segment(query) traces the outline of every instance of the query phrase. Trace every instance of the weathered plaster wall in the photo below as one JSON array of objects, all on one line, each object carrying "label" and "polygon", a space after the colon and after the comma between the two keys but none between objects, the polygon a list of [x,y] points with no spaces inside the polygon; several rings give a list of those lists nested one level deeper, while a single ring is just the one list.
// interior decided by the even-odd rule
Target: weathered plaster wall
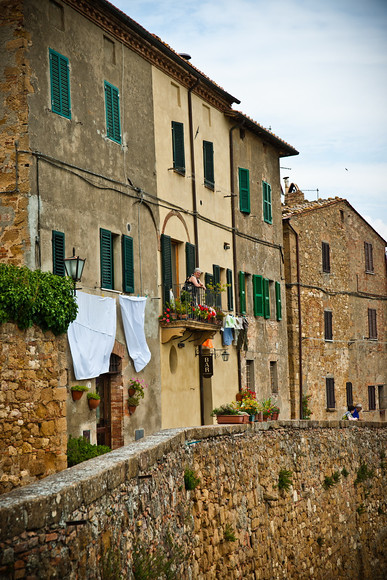
[{"label": "weathered plaster wall", "polygon": [[66,336],[56,337],[50,332],[43,333],[39,328],[34,327],[22,332],[13,324],[2,324],[0,328],[0,493],[7,492],[16,487],[25,485],[66,468],[67,464],[66,450],[67,445],[66,402],[67,398],[65,360]]},{"label": "weathered plaster wall", "polygon": [[[382,580],[387,572],[385,547],[386,534],[386,464],[383,454],[386,448],[386,430],[383,424],[359,424],[298,421],[234,426],[215,426],[163,432],[52,476],[38,483],[0,497],[0,578],[104,578],[109,561],[110,571],[132,579],[133,546],[139,546],[143,554],[158,553],[168,532],[172,539],[169,555],[170,561],[181,550],[184,555],[178,562],[177,577],[196,579],[226,578],[307,580],[356,578]],[[201,478],[195,491],[184,491],[183,473],[188,466]],[[281,469],[291,470],[292,485],[288,491],[278,489],[278,476]],[[364,483],[354,484],[362,461],[373,474]],[[340,475],[338,482],[328,489],[322,485],[326,476],[330,477],[337,471]],[[226,527],[236,538],[227,536]]]}]

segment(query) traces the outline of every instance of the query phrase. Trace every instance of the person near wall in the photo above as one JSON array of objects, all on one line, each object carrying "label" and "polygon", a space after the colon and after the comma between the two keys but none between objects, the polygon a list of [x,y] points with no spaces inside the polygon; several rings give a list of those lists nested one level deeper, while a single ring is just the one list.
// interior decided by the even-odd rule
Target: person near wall
[{"label": "person near wall", "polygon": [[353,412],[353,418],[358,419],[356,420],[361,420],[359,414],[362,410],[362,405],[359,403],[355,405],[355,410]]},{"label": "person near wall", "polygon": [[355,412],[355,408],[353,405],[349,405],[348,408],[347,412],[343,415],[342,420],[358,420],[358,418],[355,418],[353,415],[354,410]]},{"label": "person near wall", "polygon": [[187,278],[185,283],[183,287],[183,290],[190,292],[192,296],[193,301],[197,304],[197,298],[199,294],[200,289],[206,290],[205,286],[200,280],[200,276],[202,272],[199,267],[195,269],[192,275]]}]

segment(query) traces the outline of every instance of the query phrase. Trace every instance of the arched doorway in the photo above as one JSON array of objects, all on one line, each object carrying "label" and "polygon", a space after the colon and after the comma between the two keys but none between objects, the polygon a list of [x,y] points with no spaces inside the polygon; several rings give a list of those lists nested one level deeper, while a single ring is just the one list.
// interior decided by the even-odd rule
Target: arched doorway
[{"label": "arched doorway", "polygon": [[96,417],[97,421],[97,445],[106,445],[114,449],[123,445],[123,398],[122,375],[122,359],[118,354],[114,353],[114,349],[111,355],[109,369],[108,373],[103,374],[96,378],[96,390],[101,398]]}]

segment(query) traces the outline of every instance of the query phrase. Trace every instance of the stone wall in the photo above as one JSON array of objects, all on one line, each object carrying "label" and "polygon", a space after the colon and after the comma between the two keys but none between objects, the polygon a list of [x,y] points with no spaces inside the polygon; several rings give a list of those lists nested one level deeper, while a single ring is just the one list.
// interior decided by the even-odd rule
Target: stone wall
[{"label": "stone wall", "polygon": [[[132,565],[137,550],[137,567],[152,555],[160,562],[164,549],[168,551],[168,564],[176,563],[176,577],[187,579],[235,578],[254,579],[383,579],[387,572],[385,546],[387,533],[386,478],[386,428],[382,423],[308,422],[288,421],[229,426],[215,426],[165,431],[49,477],[42,481],[3,495],[0,499],[0,573],[1,579],[26,578],[133,578]],[[188,467],[201,480],[192,492],[185,489],[184,472]],[[287,490],[278,488],[280,470],[290,471],[291,487]],[[365,479],[356,484],[361,465]]]},{"label": "stone wall", "polygon": [[67,392],[66,388],[67,378],[64,362],[65,358],[66,336],[56,337],[50,332],[43,333],[37,326],[21,332],[14,323],[0,325],[0,493],[8,492],[14,487],[25,485],[68,467],[66,453],[67,445],[66,404]]}]

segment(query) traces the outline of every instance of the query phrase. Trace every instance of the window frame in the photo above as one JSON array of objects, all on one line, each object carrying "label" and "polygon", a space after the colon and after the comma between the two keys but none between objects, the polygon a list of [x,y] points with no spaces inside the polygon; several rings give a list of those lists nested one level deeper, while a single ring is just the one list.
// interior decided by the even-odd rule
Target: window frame
[{"label": "window frame", "polygon": [[322,271],[325,273],[329,273],[331,272],[330,263],[330,247],[329,243],[325,242],[322,242]]},{"label": "window frame", "polygon": [[173,167],[174,170],[181,175],[185,175],[186,170],[185,163],[184,135],[184,124],[176,121],[171,121],[172,141],[172,145]]},{"label": "window frame", "polygon": [[276,313],[277,321],[281,321],[282,319],[282,309],[281,288],[281,283],[276,281],[275,284],[276,308]]},{"label": "window frame", "polygon": [[124,293],[134,293],[134,266],[133,243],[133,238],[126,235],[122,235],[122,239],[121,243],[122,249],[122,285]]},{"label": "window frame", "polygon": [[349,406],[353,406],[353,387],[352,382],[346,382],[346,395],[347,407]]},{"label": "window frame", "polygon": [[267,224],[272,224],[272,192],[271,185],[265,181],[262,181],[263,203],[263,216],[264,222],[269,223]]},{"label": "window frame", "polygon": [[250,187],[249,170],[244,168],[239,167],[238,170],[239,199],[239,208],[242,213],[250,214]]},{"label": "window frame", "polygon": [[332,310],[324,310],[324,340],[328,342],[332,342],[333,340],[333,326],[332,328],[333,315]]},{"label": "window frame", "polygon": [[203,140],[203,164],[204,184],[208,189],[214,190],[215,186],[214,171],[214,153],[213,142]]},{"label": "window frame", "polygon": [[50,79],[51,103],[51,111],[67,119],[71,119],[71,105],[70,82],[69,59],[49,47]]},{"label": "window frame", "polygon": [[66,276],[66,272],[64,260],[65,258],[65,233],[54,230],[52,232],[52,251],[53,275]]},{"label": "window frame", "polygon": [[364,242],[365,262],[365,272],[368,273],[374,273],[373,249],[373,247],[372,243],[366,242]]},{"label": "window frame", "polygon": [[114,290],[114,260],[113,237],[112,231],[100,228],[100,275],[101,288]]},{"label": "window frame", "polygon": [[368,385],[368,409],[371,411],[376,410],[376,390],[375,385]]},{"label": "window frame", "polygon": [[243,271],[239,271],[238,277],[239,281],[239,306],[240,314],[245,315],[246,313],[246,302],[247,304],[246,295],[246,283],[245,272]]},{"label": "window frame", "polygon": [[368,308],[368,338],[371,340],[377,340],[378,337],[377,332],[377,311],[376,309]]},{"label": "window frame", "polygon": [[330,377],[326,377],[325,382],[326,380],[326,407],[329,411],[336,408],[335,393],[335,387],[334,378]]},{"label": "window frame", "polygon": [[107,138],[121,145],[121,131],[120,110],[119,91],[117,87],[105,80],[104,83],[105,105],[106,123],[106,134]]}]

